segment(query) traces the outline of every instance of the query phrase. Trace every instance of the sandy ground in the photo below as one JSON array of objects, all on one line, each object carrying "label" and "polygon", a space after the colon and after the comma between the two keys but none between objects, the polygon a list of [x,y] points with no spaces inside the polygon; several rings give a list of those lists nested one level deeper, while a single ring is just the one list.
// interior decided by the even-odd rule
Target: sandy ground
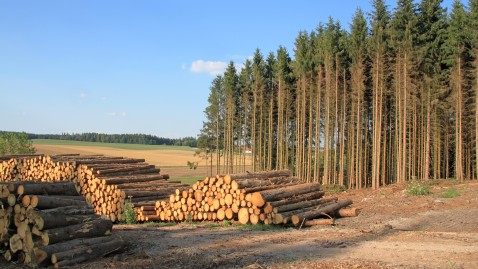
[{"label": "sandy ground", "polygon": [[[410,196],[406,191],[405,186],[391,186],[378,190],[354,190],[336,195],[341,199],[353,199],[355,207],[361,208],[362,212],[358,217],[337,219],[337,226],[319,226],[308,228],[288,228],[265,226],[254,227],[228,223],[186,223],[178,225],[149,227],[144,225],[115,225],[113,234],[126,240],[127,246],[123,251],[105,258],[72,267],[77,269],[110,268],[361,268],[478,268],[478,182],[469,182],[453,186],[461,195],[454,198],[441,198],[443,191],[451,186],[442,184],[432,188],[432,194],[425,196]],[[10,268],[18,268],[11,264],[4,264]]]}]

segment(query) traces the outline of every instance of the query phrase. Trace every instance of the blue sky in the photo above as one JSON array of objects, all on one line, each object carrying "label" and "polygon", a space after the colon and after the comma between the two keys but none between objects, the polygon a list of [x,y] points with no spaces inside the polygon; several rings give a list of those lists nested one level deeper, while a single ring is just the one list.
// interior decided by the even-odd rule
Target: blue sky
[{"label": "blue sky", "polygon": [[[216,73],[221,72],[231,59],[240,64],[259,47],[265,56],[270,51],[276,51],[279,45],[285,46],[292,56],[294,40],[300,30],[312,30],[321,22],[325,22],[331,17],[338,20],[347,28],[357,7],[369,12],[371,8],[370,1],[280,1],[128,1],[114,0],[50,1],[12,1],[0,0],[0,130],[23,131],[35,133],[90,132],[113,133],[142,133],[174,138],[197,135],[202,125],[210,84]],[[443,6],[450,6],[451,0],[445,0]],[[387,1],[391,9],[396,1]]]}]

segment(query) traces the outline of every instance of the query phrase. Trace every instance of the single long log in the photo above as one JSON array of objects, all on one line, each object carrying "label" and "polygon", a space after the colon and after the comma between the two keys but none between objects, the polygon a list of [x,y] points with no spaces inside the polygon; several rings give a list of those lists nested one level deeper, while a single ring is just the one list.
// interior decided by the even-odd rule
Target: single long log
[{"label": "single long log", "polygon": [[124,172],[120,172],[108,174],[108,176],[116,177],[117,176],[135,175],[148,174],[154,174],[154,173],[158,174],[160,173],[160,169],[158,168],[150,168],[146,169],[139,170]]},{"label": "single long log", "polygon": [[106,157],[108,158],[94,159],[76,160],[76,163],[79,165],[97,164],[104,163],[118,163],[116,164],[125,163],[136,163],[145,162],[145,159],[140,159],[126,158],[126,159],[122,157]]},{"label": "single long log", "polygon": [[302,213],[295,215],[292,216],[292,223],[297,226],[298,225],[304,220],[308,220],[313,219],[325,214],[329,214],[341,208],[351,205],[353,203],[351,199],[343,201],[342,201],[332,204],[313,210]]},{"label": "single long log", "polygon": [[283,212],[290,211],[297,209],[309,207],[321,204],[323,204],[323,199],[318,198],[318,199],[313,200],[305,201],[294,203],[284,205],[272,208],[274,213],[279,213]]},{"label": "single long log", "polygon": [[113,174],[123,172],[133,172],[135,171],[148,169],[155,168],[155,166],[153,165],[146,164],[143,164],[139,165],[114,168],[100,170],[96,170],[96,174],[101,175]]},{"label": "single long log", "polygon": [[50,260],[52,254],[64,251],[68,249],[72,249],[82,247],[99,244],[110,239],[110,236],[100,236],[102,237],[83,238],[75,239],[59,243],[49,245],[45,246],[40,246],[34,247],[33,252],[34,259],[33,259],[36,264],[40,265]]},{"label": "single long log", "polygon": [[[107,239],[103,242],[91,245],[71,249],[67,249],[64,251],[55,253],[51,255],[51,261],[53,264],[60,263],[61,266],[72,265],[71,263],[67,265],[66,261],[70,260],[75,260],[76,258],[83,257],[87,260],[97,257],[104,256],[119,250],[126,244],[122,239],[110,237],[111,238],[104,238]],[[61,261],[65,261],[66,262],[61,263]]]},{"label": "single long log", "polygon": [[272,171],[251,172],[250,172],[234,174],[229,174],[224,176],[224,179],[227,183],[227,180],[230,180],[232,184],[232,180],[240,179],[253,178],[263,178],[284,177],[290,177],[292,173],[288,170],[274,170]]},{"label": "single long log", "polygon": [[268,190],[252,193],[251,200],[252,204],[258,207],[262,207],[266,202],[275,201],[296,195],[297,195],[319,191],[321,187],[320,183],[307,183],[305,184],[301,184],[287,187],[283,188]]},{"label": "single long log", "polygon": [[275,184],[260,186],[256,187],[246,188],[244,189],[243,193],[248,194],[246,193],[251,193],[261,191],[273,189],[282,188],[295,185],[302,184],[302,182],[291,182],[289,183],[279,184]]},{"label": "single long log", "polygon": [[144,175],[138,175],[130,176],[118,177],[110,178],[102,177],[98,177],[98,179],[102,180],[103,185],[104,184],[120,184],[133,183],[148,182],[160,180],[165,180],[169,179],[169,175],[168,174],[158,175],[160,174],[156,174],[150,175],[146,174]]},{"label": "single long log", "polygon": [[80,196],[76,190],[74,182],[57,182],[53,183],[49,182],[39,182],[35,184],[26,184],[18,186],[17,190],[17,194],[20,195],[26,194],[33,195],[63,195]]},{"label": "single long log", "polygon": [[302,226],[303,227],[307,227],[321,225],[335,225],[335,220],[333,219],[328,218],[324,219],[320,219],[306,220]]},{"label": "single long log", "polygon": [[79,224],[47,230],[43,233],[42,238],[43,244],[47,245],[74,239],[79,238],[91,237],[100,236],[110,235],[112,228],[112,223],[110,220],[102,219],[101,218],[85,223]]},{"label": "single long log", "polygon": [[53,213],[53,214],[37,210],[31,210],[28,214],[28,218],[34,222],[36,227],[40,230],[46,229],[50,229],[72,225],[77,224],[88,222],[97,219],[101,217],[95,214],[83,215],[74,215]]},{"label": "single long log", "polygon": [[356,217],[360,214],[361,210],[362,209],[356,208],[342,208],[337,211],[336,212],[336,216],[341,217]]},{"label": "single long log", "polygon": [[[84,200],[77,200],[76,198],[68,199],[68,196],[62,197],[53,197],[42,195],[33,195],[32,197],[31,195],[31,200],[30,205],[39,209],[48,209],[67,206],[88,206],[88,203]],[[36,203],[35,205],[35,201],[36,199]]]},{"label": "single long log", "polygon": [[266,203],[273,207],[276,207],[284,205],[289,204],[295,203],[303,201],[312,200],[319,198],[320,198],[326,193],[322,191],[316,191],[318,192],[308,193],[304,194],[285,198],[285,199],[280,200]]}]

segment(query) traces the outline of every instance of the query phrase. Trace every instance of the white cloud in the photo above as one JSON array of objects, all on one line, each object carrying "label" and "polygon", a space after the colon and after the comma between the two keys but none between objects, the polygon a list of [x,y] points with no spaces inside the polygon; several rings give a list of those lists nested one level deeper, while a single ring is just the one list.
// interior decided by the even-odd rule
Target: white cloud
[{"label": "white cloud", "polygon": [[126,117],[127,113],[125,112],[110,112],[106,114],[107,116],[112,117],[120,116],[122,117]]},{"label": "white cloud", "polygon": [[87,94],[83,92],[81,93],[80,94],[80,98],[84,99],[85,98],[87,97]]},{"label": "white cloud", "polygon": [[200,73],[206,72],[213,76],[218,75],[224,73],[227,67],[227,63],[226,62],[216,61],[208,61],[198,60],[192,62],[190,69],[191,72]]},{"label": "white cloud", "polygon": [[103,101],[108,100],[106,99],[108,98],[104,97],[99,98]]}]

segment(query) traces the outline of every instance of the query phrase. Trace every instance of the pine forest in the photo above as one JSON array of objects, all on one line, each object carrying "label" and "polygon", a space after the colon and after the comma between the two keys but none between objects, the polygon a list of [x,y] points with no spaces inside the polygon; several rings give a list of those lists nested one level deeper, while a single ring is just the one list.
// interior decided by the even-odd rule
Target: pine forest
[{"label": "pine forest", "polygon": [[[381,0],[372,0],[373,10],[368,14],[357,8],[348,28],[332,18],[308,32],[298,32],[292,52],[281,46],[275,51],[265,54],[258,48],[240,68],[231,60],[225,72],[212,80],[204,124],[199,140],[200,145],[218,165],[212,173],[217,174],[277,169],[291,169],[295,175],[313,182],[342,185],[351,188],[377,187],[416,179],[423,180],[453,178],[460,180],[478,178],[477,134],[478,130],[478,0],[469,0],[466,4],[456,0],[450,10],[443,8],[441,0],[398,0],[396,7],[391,9]],[[246,165],[246,157],[252,158],[252,167]]]}]

